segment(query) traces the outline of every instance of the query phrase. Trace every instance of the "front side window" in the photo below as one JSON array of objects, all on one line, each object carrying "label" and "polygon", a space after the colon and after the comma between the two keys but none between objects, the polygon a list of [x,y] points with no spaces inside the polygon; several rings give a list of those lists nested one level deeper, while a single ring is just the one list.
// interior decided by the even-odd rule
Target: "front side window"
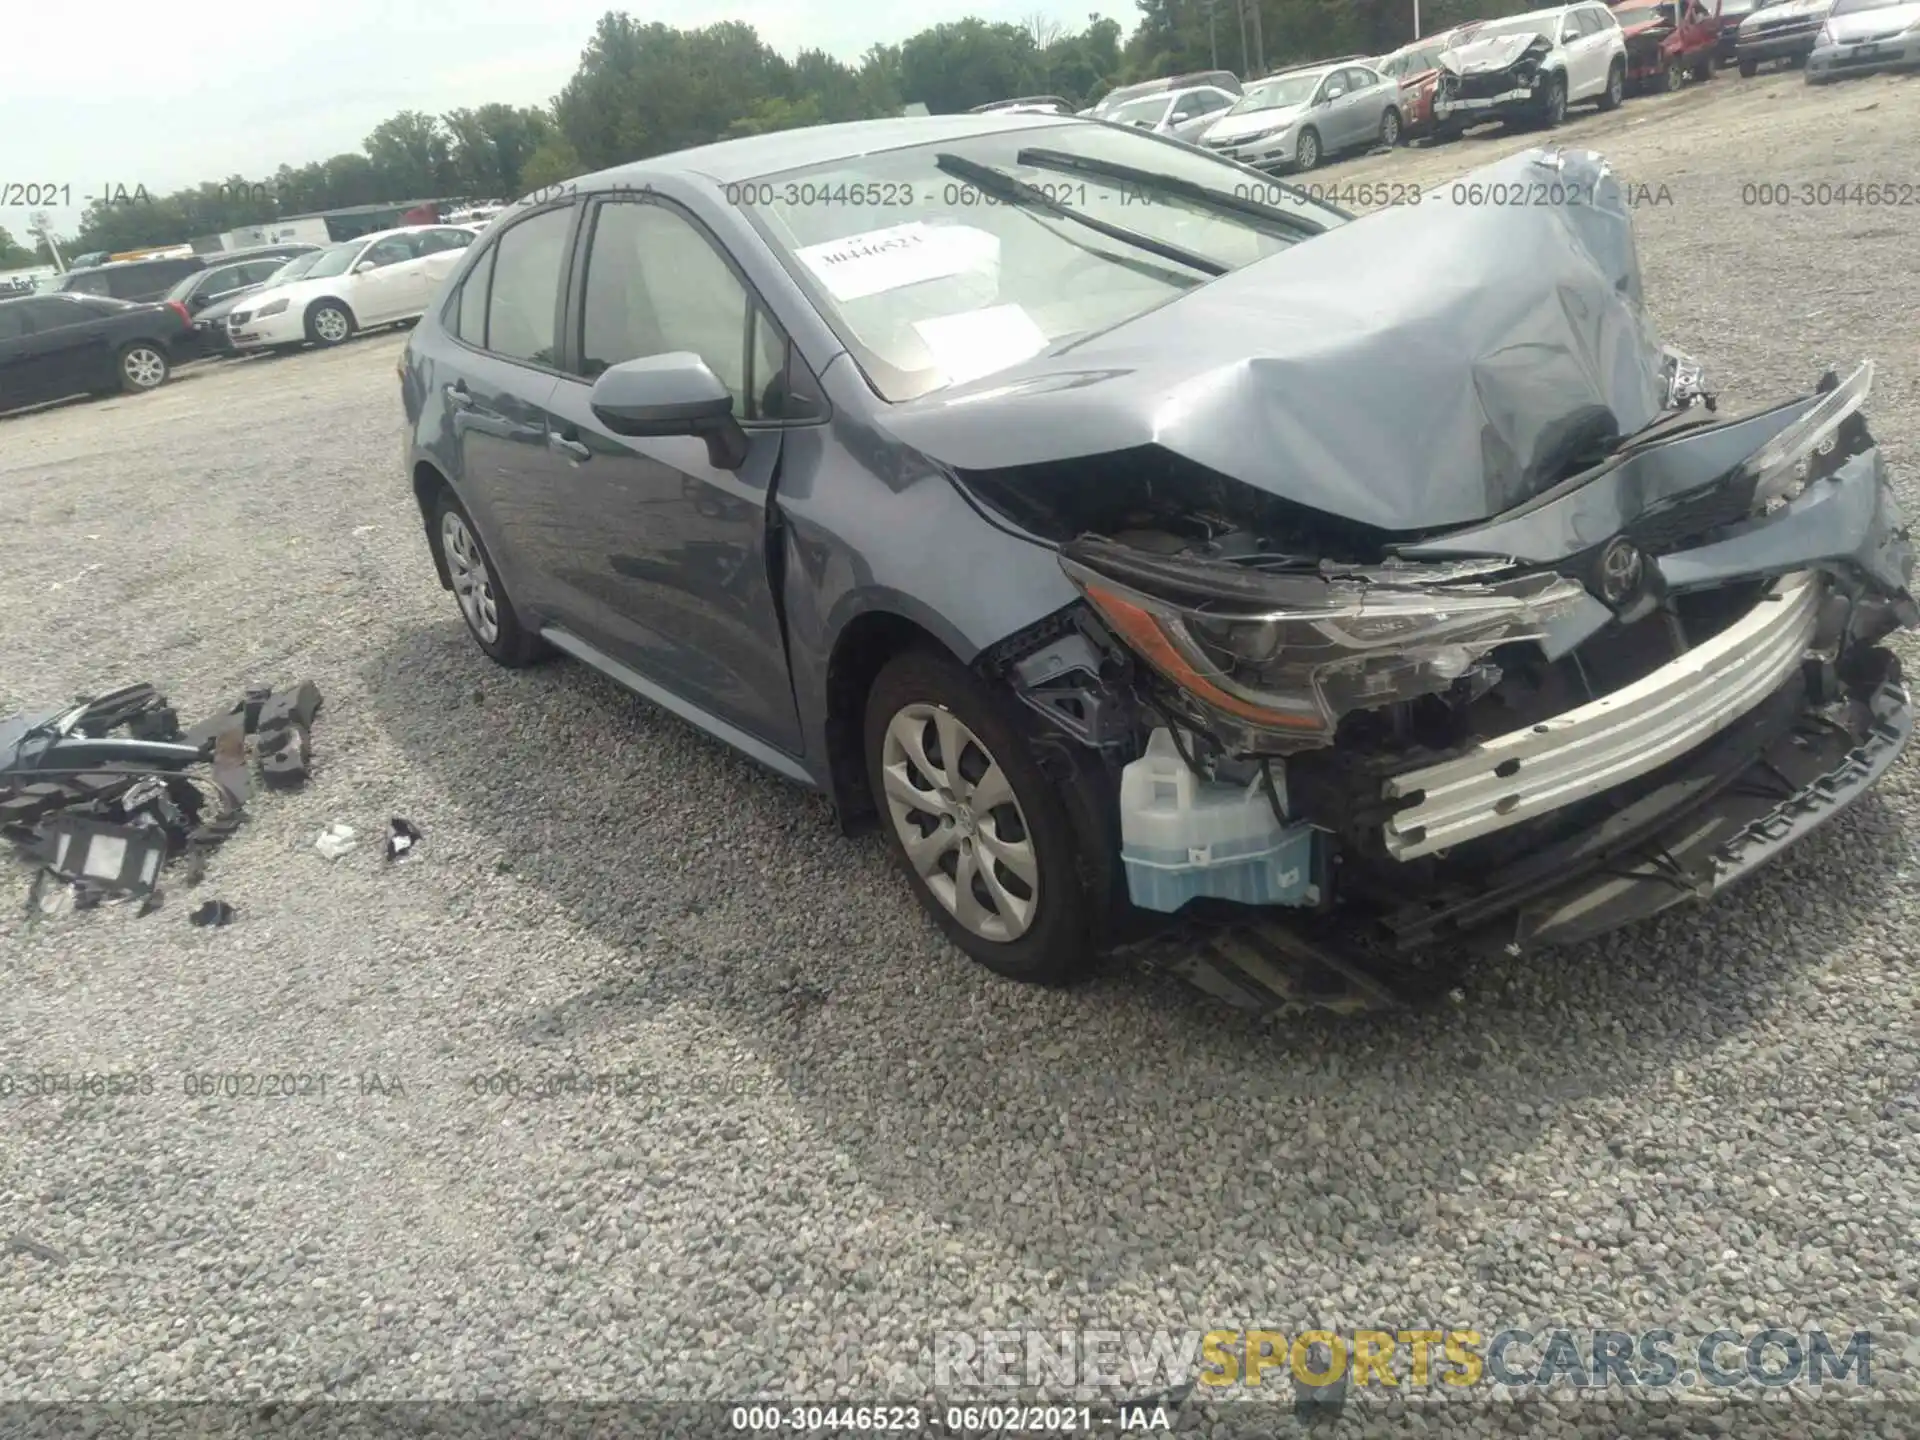
[{"label": "front side window", "polygon": [[1151,128],[1159,125],[1168,113],[1169,98],[1164,95],[1154,95],[1128,102],[1117,107],[1103,117],[1115,123],[1133,125]]},{"label": "front side window", "polygon": [[1310,103],[1323,77],[1317,73],[1275,77],[1248,88],[1229,113],[1242,114],[1271,109],[1298,107]]},{"label": "front side window", "polygon": [[337,277],[348,272],[366,247],[362,241],[354,240],[330,246],[318,253],[312,264],[305,272],[305,278],[314,279]]},{"label": "front side window", "polygon": [[548,366],[554,365],[557,348],[555,312],[559,296],[559,286],[572,217],[572,207],[563,207],[530,216],[503,233],[494,247],[484,348],[502,356]]},{"label": "front side window", "polygon": [[[1246,171],[1201,151],[1123,129],[1066,122],[878,152],[760,178],[738,186],[746,214],[847,346],[882,396],[900,401],[985,374],[1110,328],[1168,302],[1214,276],[1271,256],[1344,220],[1299,192],[1271,205],[1260,203],[1274,187],[1250,185]],[[1028,201],[1008,200],[983,187],[1019,181]],[[1076,215],[1098,220],[1102,230],[1077,221]]]},{"label": "front side window", "polygon": [[683,351],[698,354],[734,397],[736,414],[745,419],[763,418],[767,388],[784,363],[784,343],[707,236],[678,211],[660,203],[616,200],[599,206],[587,262],[581,354],[582,372],[590,379],[615,364],[635,358]]},{"label": "front side window", "polygon": [[414,259],[416,254],[414,236],[398,235],[379,240],[367,250],[362,263],[370,262],[377,268],[382,268]]},{"label": "front side window", "polygon": [[417,237],[417,252],[420,256],[468,248],[478,236],[469,231],[457,229],[434,229],[421,232]]}]

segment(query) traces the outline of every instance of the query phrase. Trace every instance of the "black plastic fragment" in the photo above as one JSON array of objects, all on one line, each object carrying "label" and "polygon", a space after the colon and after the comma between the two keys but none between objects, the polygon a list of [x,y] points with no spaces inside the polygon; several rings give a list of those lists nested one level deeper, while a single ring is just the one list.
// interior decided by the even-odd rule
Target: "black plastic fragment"
[{"label": "black plastic fragment", "polygon": [[273,692],[269,686],[251,686],[246,691],[239,709],[242,717],[245,732],[250,734],[258,732],[262,712]]},{"label": "black plastic fragment", "polygon": [[262,778],[269,787],[288,790],[301,784],[308,778],[310,762],[310,737],[306,726],[298,723],[286,723],[278,726],[270,732],[263,730],[259,736],[259,764]]},{"label": "black plastic fragment", "polygon": [[[167,851],[167,835],[158,825],[119,825],[82,814],[62,814],[43,822],[39,828],[39,855],[48,870],[60,878],[81,885],[85,890],[119,894],[145,894],[153,888]],[[97,901],[76,896],[76,908],[89,908]]]},{"label": "black plastic fragment", "polygon": [[264,738],[278,729],[293,725],[309,730],[323,703],[323,697],[312,681],[306,681],[288,690],[276,691],[262,704],[254,730]]},{"label": "black plastic fragment", "polygon": [[390,832],[386,847],[386,858],[390,861],[398,859],[410,852],[423,837],[418,828],[405,818],[396,816],[390,819]]},{"label": "black plastic fragment", "polygon": [[155,888],[143,897],[136,911],[136,917],[144,917],[162,908],[164,901],[164,893],[160,888]]},{"label": "black plastic fragment", "polygon": [[226,902],[215,899],[208,899],[190,913],[189,920],[193,925],[203,927],[218,927],[227,925],[234,917],[236,912],[232,906]]}]

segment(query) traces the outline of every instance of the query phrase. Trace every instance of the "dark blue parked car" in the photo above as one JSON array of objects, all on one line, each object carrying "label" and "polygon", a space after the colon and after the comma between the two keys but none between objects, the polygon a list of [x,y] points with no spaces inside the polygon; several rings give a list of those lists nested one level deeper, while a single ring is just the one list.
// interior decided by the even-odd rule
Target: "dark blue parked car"
[{"label": "dark blue parked car", "polygon": [[1171,929],[1184,973],[1252,1006],[1304,999],[1345,1008],[1443,991],[1459,953],[1577,939],[1720,889],[1860,795],[1907,743],[1911,712],[1886,634],[1915,620],[1911,548],[1861,409],[1872,366],[1748,418],[1718,417],[1691,361],[1659,346],[1643,312],[1628,204],[1597,156],[1542,150],[1500,161],[1466,185],[1552,197],[1516,208],[1434,198],[1356,221],[1254,171],[1137,129],[1066,117],[1004,114],[892,120],[780,133],[664,156],[529,195],[498,218],[433,300],[401,360],[410,474],[436,564],[480,647],[509,666],[557,649],[583,660],[788,778],[829,792],[847,829],[879,819],[927,911],[975,958],[1018,979],[1062,980],[1099,950]]}]

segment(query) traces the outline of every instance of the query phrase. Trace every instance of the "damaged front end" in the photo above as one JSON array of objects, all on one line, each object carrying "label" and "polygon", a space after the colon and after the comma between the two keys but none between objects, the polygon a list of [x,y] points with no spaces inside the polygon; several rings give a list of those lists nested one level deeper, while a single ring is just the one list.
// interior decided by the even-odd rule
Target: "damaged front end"
[{"label": "damaged front end", "polygon": [[1300,999],[1350,1008],[1444,993],[1452,972],[1430,958],[1571,942],[1718,892],[1858,798],[1911,739],[1910,699],[1886,637],[1916,623],[1911,540],[1862,412],[1872,366],[1751,417],[1717,419],[1691,362],[1668,356],[1668,410],[1593,465],[1489,520],[1419,536],[1379,536],[1371,550],[1347,528],[1258,532],[1218,509],[1219,485],[1195,488],[1187,514],[1163,485],[1152,516],[1115,514],[1060,548],[1061,566],[1086,600],[1075,635],[1014,672],[1022,696],[1080,739],[1124,761],[1117,787],[1123,860],[1134,905],[1181,918],[1171,964],[1229,998],[1262,1008]]},{"label": "damaged front end", "polygon": [[1495,118],[1531,118],[1545,112],[1547,83],[1552,72],[1546,65],[1554,47],[1544,35],[1528,33],[1467,42],[1440,55],[1434,102],[1435,118],[1466,122]]}]

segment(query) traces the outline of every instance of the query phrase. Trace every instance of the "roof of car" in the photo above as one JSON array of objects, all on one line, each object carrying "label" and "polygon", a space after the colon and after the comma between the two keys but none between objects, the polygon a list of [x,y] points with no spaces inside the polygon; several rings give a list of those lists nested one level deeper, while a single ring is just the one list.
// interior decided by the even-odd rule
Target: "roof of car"
[{"label": "roof of car", "polygon": [[798,168],[924,144],[936,143],[1027,128],[1040,129],[1078,121],[1078,117],[1001,111],[993,113],[915,117],[892,117],[795,129],[717,142],[614,167],[581,177],[576,183],[578,190],[602,188],[610,182],[638,184],[653,176],[670,173],[697,175],[722,185]]}]

